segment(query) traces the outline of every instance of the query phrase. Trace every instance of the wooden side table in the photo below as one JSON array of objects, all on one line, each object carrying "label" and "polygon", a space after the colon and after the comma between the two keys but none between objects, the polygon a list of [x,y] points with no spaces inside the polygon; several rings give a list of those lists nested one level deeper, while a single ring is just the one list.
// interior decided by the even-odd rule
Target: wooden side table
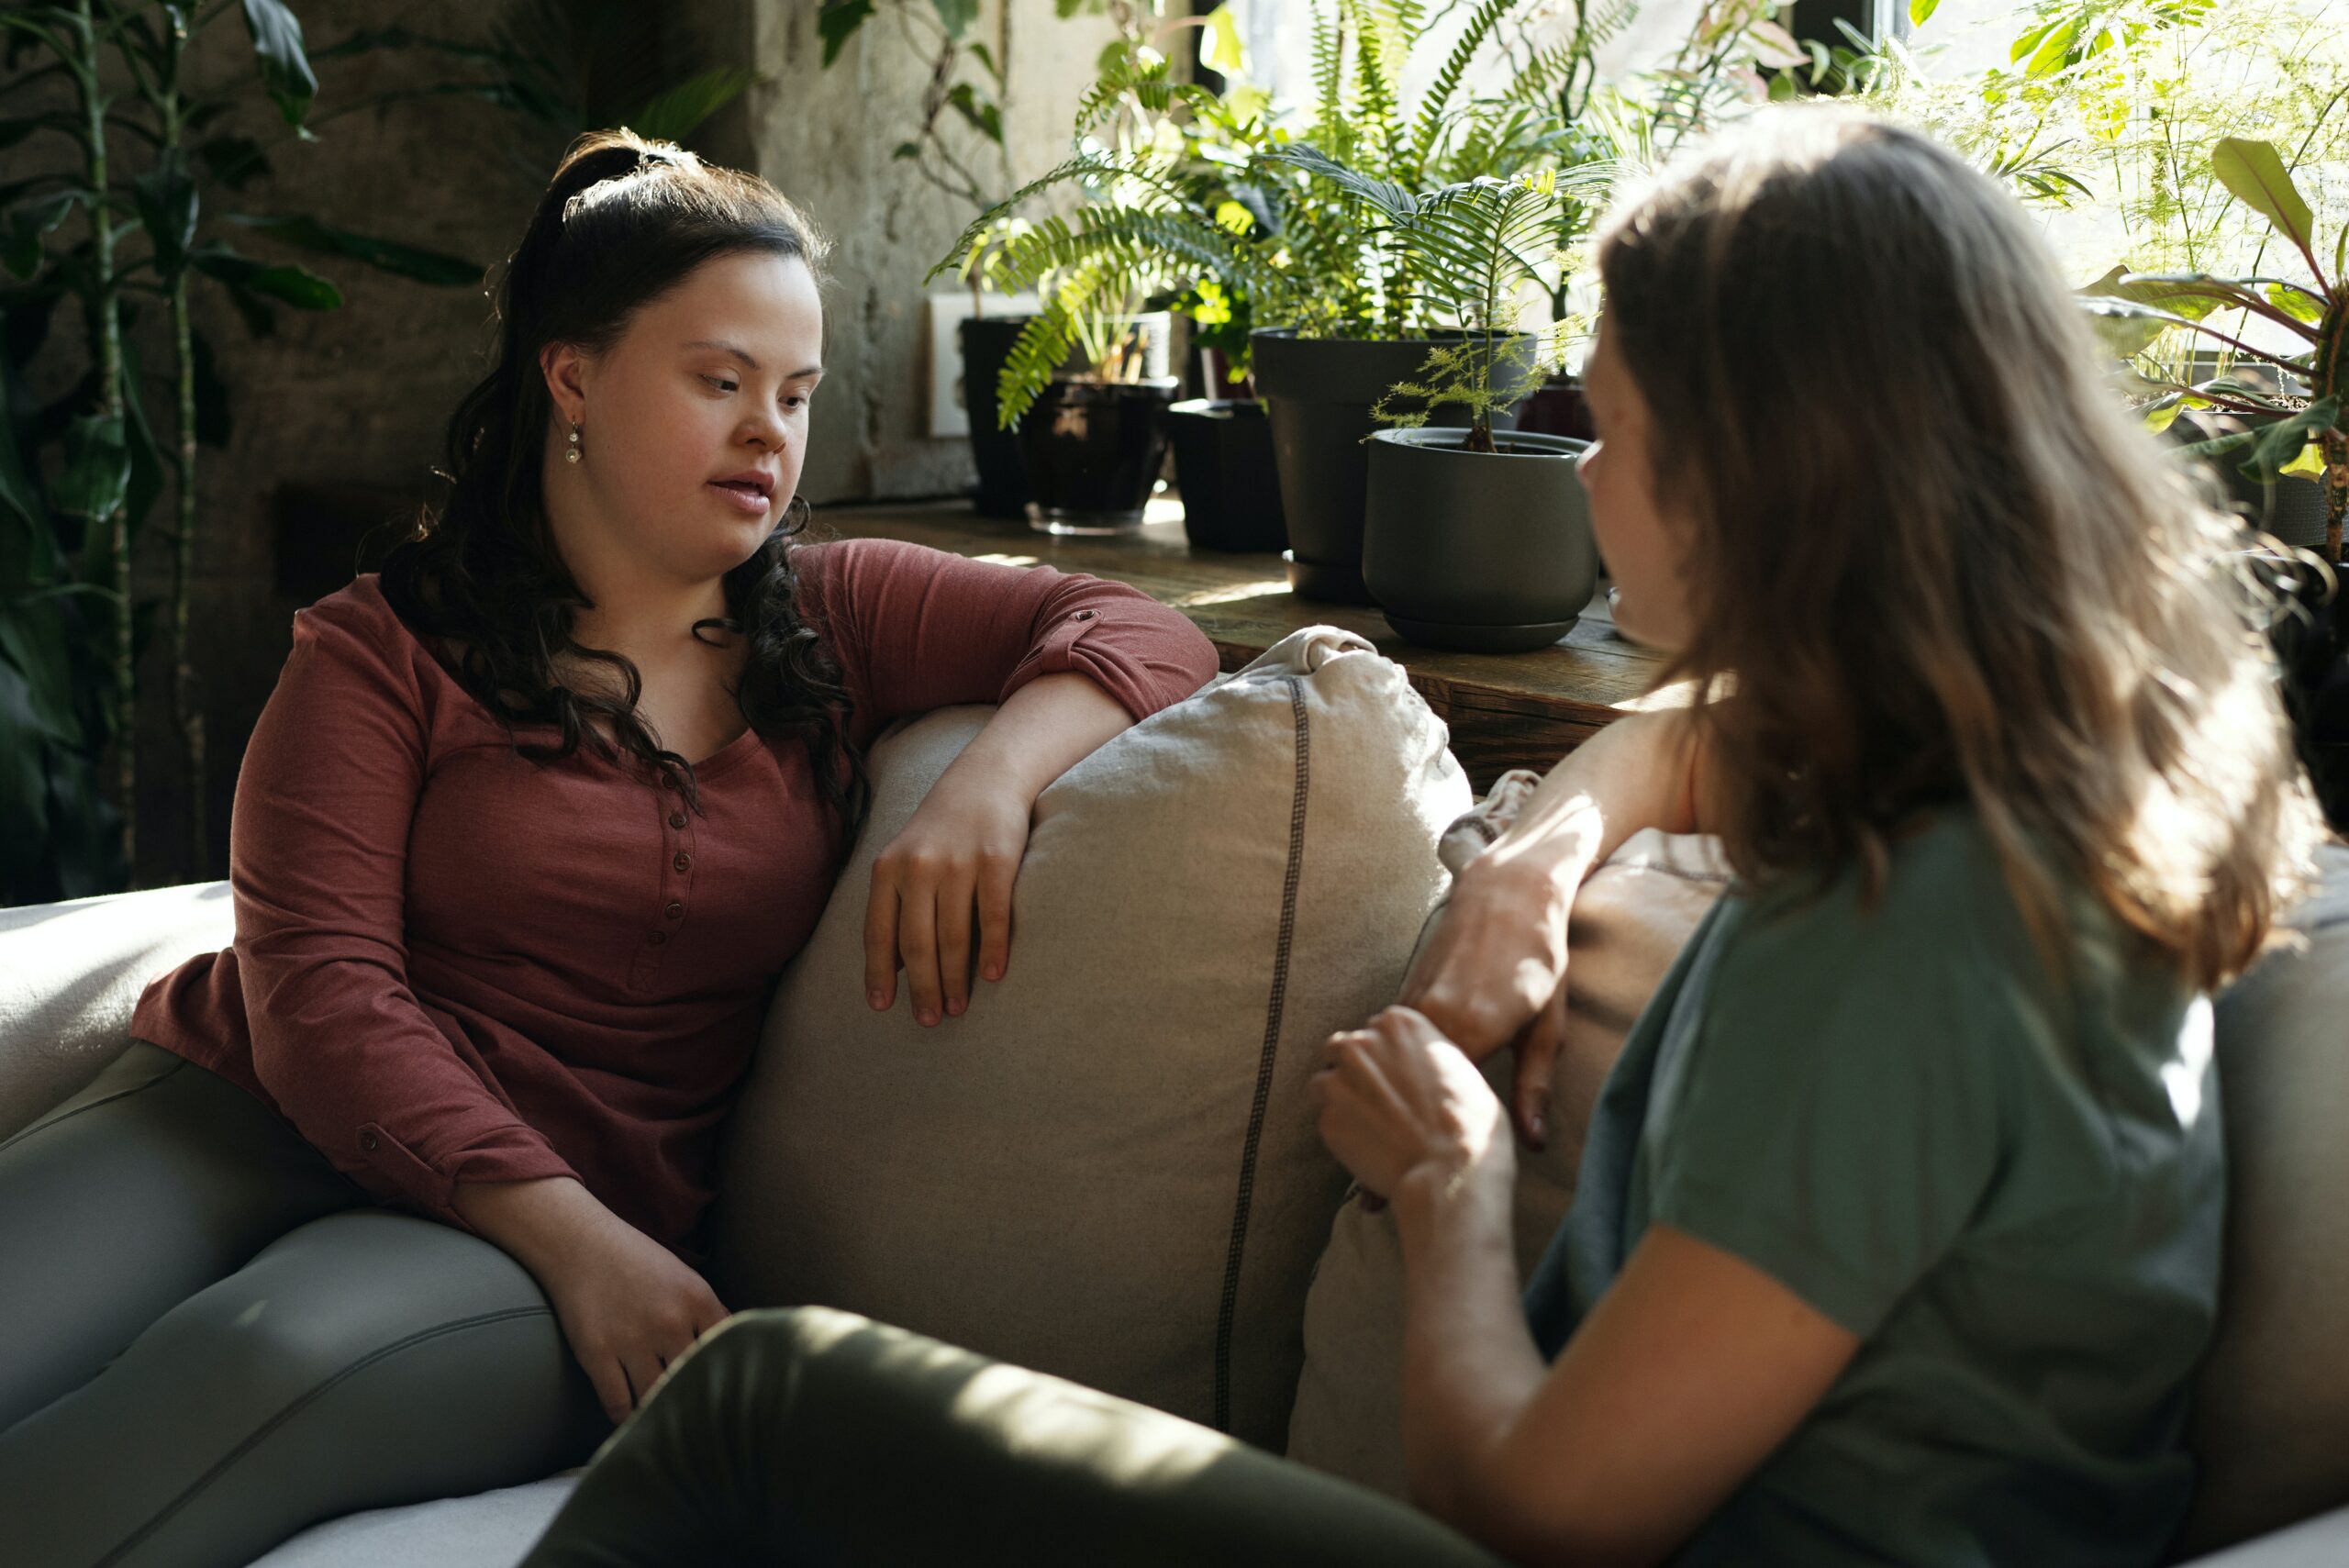
[{"label": "wooden side table", "polygon": [[888,504],[826,508],[816,515],[814,533],[891,538],[1016,566],[1040,564],[1124,582],[1189,615],[1214,643],[1226,671],[1240,669],[1280,639],[1304,627],[1328,623],[1361,634],[1408,669],[1413,684],[1451,728],[1453,751],[1480,793],[1509,767],[1543,771],[1605,724],[1642,706],[1663,669],[1663,660],[1618,636],[1602,593],[1562,642],[1536,652],[1503,655],[1457,653],[1420,648],[1397,637],[1375,608],[1324,604],[1292,597],[1279,556],[1193,551],[1183,533],[1179,503],[1161,498],[1140,535],[1101,539],[1060,538],[1032,531],[1024,523],[979,517],[964,503]]}]

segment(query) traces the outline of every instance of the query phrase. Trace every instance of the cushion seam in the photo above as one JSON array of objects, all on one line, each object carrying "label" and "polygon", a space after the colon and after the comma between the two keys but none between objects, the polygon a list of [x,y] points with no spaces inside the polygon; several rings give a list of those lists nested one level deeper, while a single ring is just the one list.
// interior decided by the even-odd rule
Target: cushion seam
[{"label": "cushion seam", "polygon": [[549,1306],[506,1309],[445,1323],[417,1331],[367,1353],[293,1400],[270,1419],[251,1432],[132,1533],[97,1561],[93,1568],[111,1568],[211,1485],[274,1431],[335,1387],[373,1364],[412,1346],[463,1329],[552,1313]]},{"label": "cushion seam", "polygon": [[1244,1138],[1237,1194],[1216,1332],[1214,1371],[1214,1417],[1218,1430],[1230,1430],[1231,1359],[1244,1243],[1252,1207],[1253,1184],[1282,1028],[1301,876],[1310,765],[1308,711],[1301,679],[1286,676],[1293,713],[1295,768],[1287,855],[1271,989],[1250,1118]]},{"label": "cushion seam", "polygon": [[157,1086],[174,1075],[189,1063],[187,1059],[174,1054],[172,1065],[148,1081],[112,1093],[60,1115],[45,1117],[20,1129],[0,1143],[0,1151],[5,1151],[30,1135],[50,1127],[61,1125],[85,1112]]}]

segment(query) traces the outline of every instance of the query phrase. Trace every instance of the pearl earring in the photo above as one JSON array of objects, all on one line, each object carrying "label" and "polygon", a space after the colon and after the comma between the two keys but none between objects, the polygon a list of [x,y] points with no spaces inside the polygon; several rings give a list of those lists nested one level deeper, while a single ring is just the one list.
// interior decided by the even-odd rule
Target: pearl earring
[{"label": "pearl earring", "polygon": [[581,433],[580,427],[576,422],[573,422],[568,438],[569,444],[564,455],[565,462],[575,464],[581,461],[581,451],[580,448]]}]

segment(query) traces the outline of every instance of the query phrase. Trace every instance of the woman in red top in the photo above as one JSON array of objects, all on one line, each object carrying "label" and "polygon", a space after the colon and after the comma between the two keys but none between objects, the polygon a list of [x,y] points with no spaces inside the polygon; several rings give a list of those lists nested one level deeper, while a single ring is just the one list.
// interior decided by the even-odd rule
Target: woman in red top
[{"label": "woman in red top", "polygon": [[878,541],[806,543],[796,487],[821,361],[820,239],[771,186],[619,131],[584,139],[558,171],[501,284],[499,361],[451,421],[447,505],[384,568],[306,610],[239,777],[232,840],[237,941],[157,981],[139,1005],[132,1049],[85,1092],[0,1147],[0,1255],[28,1289],[0,1291],[0,1513],[28,1562],[239,1565],[310,1521],[362,1507],[510,1485],[580,1461],[725,1307],[696,1270],[717,1132],[749,1062],[775,977],[813,929],[863,808],[860,751],[890,718],[952,703],[1001,703],[875,867],[866,923],[868,1004],[895,1006],[899,968],[919,1021],[942,1025],[1008,967],[1010,893],[1037,794],[1121,728],[1193,693],[1215,670],[1212,649],[1186,619],[1124,586]]}]

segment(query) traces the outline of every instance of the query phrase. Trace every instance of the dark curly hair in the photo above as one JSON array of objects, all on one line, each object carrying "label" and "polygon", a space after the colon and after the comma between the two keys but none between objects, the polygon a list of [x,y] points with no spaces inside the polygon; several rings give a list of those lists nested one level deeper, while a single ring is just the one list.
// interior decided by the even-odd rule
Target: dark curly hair
[{"label": "dark curly hair", "polygon": [[[551,342],[602,352],[619,339],[632,317],[712,258],[747,250],[802,261],[821,284],[828,243],[787,199],[758,177],[704,164],[687,151],[620,128],[584,135],[567,152],[495,291],[499,339],[492,369],[461,401],[445,431],[447,497],[384,562],[379,581],[387,602],[430,643],[454,643],[462,683],[505,723],[515,752],[537,762],[562,761],[587,744],[606,757],[633,756],[680,788],[690,809],[701,809],[692,763],[659,744],[636,711],[641,675],[624,655],[579,644],[573,634],[578,612],[593,606],[559,554],[546,517],[540,474],[552,404],[539,362]],[[765,739],[802,739],[824,799],[852,838],[870,801],[863,762],[847,735],[852,705],[819,625],[803,603],[793,555],[810,512],[796,495],[758,550],[722,579],[727,614],[693,626],[748,635],[750,645],[736,699],[753,729]],[[554,663],[562,655],[611,666],[620,676],[622,696],[572,690],[558,679]],[[559,742],[526,745],[514,731],[520,725],[555,727]],[[608,739],[591,726],[596,717],[609,723]]]}]

